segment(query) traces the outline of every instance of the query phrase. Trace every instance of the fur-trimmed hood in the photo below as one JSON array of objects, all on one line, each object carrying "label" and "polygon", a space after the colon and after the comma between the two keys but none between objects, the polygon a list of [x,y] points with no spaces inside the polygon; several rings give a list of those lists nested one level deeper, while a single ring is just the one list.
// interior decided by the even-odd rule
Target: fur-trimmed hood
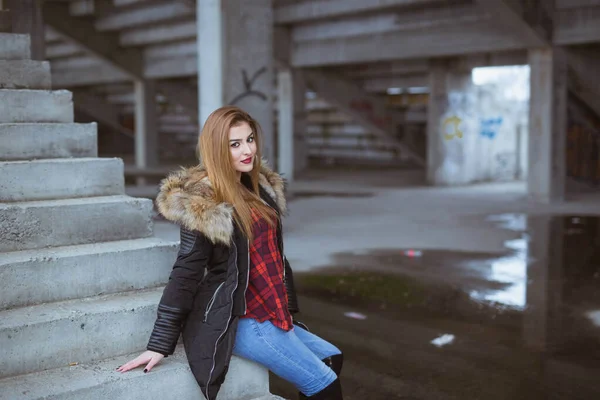
[{"label": "fur-trimmed hood", "polygon": [[[186,168],[171,174],[161,182],[160,192],[157,197],[156,202],[159,211],[166,219],[183,226],[188,229],[198,231],[205,235],[211,242],[229,244],[234,231],[233,212],[233,205],[223,202],[219,203],[215,199],[215,194],[204,167],[199,165],[194,167]],[[280,175],[273,171],[262,162],[259,178],[259,185],[274,199],[282,215],[286,212],[286,201],[284,195],[284,181]]]}]

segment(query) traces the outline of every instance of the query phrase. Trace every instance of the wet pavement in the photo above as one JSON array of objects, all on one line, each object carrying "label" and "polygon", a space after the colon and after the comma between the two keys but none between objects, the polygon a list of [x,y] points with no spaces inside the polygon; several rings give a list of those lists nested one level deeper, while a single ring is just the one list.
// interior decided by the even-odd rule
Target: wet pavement
[{"label": "wet pavement", "polygon": [[[505,242],[506,250],[501,253],[481,253],[444,250],[402,248],[347,252],[335,255],[332,263],[316,271],[296,274],[302,312],[297,316],[317,334],[331,341],[344,351],[346,358],[342,379],[346,400],[363,399],[452,399],[471,400],[480,399],[587,400],[600,399],[600,217],[580,215],[555,216],[503,214],[478,217],[490,224],[490,229],[499,227],[516,232],[518,238]],[[273,376],[271,391],[290,399],[298,398],[290,385]]]}]

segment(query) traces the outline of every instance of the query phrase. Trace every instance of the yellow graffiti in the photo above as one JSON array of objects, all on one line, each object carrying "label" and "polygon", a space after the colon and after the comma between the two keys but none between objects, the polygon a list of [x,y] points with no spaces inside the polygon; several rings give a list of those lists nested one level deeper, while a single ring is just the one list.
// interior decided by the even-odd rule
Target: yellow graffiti
[{"label": "yellow graffiti", "polygon": [[[446,140],[452,140],[455,136],[459,138],[463,138],[463,132],[459,128],[459,126],[462,121],[459,117],[455,116],[445,118],[442,125],[443,131],[443,135]],[[447,129],[448,125],[452,125],[453,131],[451,134],[445,133],[449,130]]]}]

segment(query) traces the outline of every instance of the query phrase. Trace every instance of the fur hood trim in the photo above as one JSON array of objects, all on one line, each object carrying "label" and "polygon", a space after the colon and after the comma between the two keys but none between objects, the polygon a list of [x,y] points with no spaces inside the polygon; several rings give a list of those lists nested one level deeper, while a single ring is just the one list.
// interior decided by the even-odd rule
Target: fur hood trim
[{"label": "fur hood trim", "polygon": [[[156,202],[159,211],[166,219],[176,223],[188,229],[198,231],[205,235],[211,242],[229,244],[232,238],[234,229],[233,212],[233,205],[224,202],[218,203],[215,199],[215,195],[205,169],[201,165],[189,168],[184,168],[171,174],[161,182],[160,192],[157,197]],[[284,180],[279,174],[273,171],[262,162],[259,178],[259,183],[277,204],[282,215],[286,213],[287,208],[284,193]]]}]

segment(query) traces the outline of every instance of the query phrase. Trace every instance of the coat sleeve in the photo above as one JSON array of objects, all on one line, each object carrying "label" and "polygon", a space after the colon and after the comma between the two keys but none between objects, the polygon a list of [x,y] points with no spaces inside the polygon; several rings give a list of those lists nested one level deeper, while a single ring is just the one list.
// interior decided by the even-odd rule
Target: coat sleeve
[{"label": "coat sleeve", "polygon": [[286,290],[288,297],[288,309],[290,313],[294,314],[299,312],[299,308],[297,296],[295,287],[294,283],[293,272],[289,263],[285,257],[284,261],[285,275],[285,284]]},{"label": "coat sleeve", "polygon": [[187,315],[191,310],[197,289],[205,274],[213,249],[212,243],[203,235],[196,231],[191,231],[180,227],[180,247],[178,255],[158,306],[157,317],[146,349],[168,356],[173,353],[180,335],[181,329]]}]

